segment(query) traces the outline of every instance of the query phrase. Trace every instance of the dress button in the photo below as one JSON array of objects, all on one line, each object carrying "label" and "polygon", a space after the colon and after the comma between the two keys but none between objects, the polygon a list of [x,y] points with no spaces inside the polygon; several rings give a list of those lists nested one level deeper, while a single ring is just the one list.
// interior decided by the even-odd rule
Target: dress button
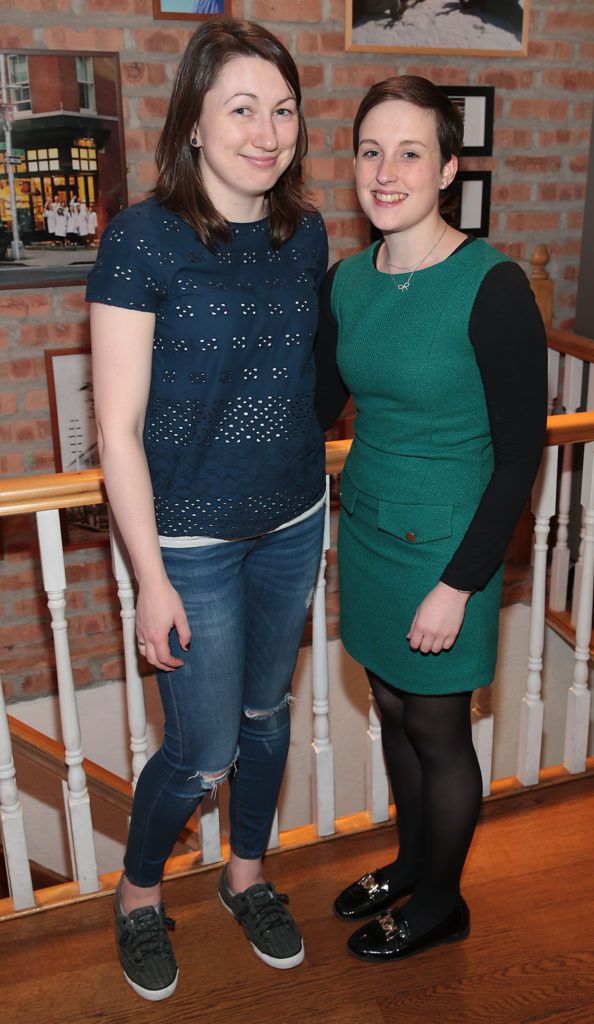
[{"label": "dress button", "polygon": [[416,536],[414,532],[409,530],[406,534],[406,540],[410,542],[414,542],[416,540]]}]

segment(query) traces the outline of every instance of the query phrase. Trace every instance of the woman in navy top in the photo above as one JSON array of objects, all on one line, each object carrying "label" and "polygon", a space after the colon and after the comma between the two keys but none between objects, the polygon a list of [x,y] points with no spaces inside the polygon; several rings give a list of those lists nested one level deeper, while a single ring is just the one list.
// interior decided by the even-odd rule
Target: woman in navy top
[{"label": "woman in navy top", "polygon": [[173,993],[179,972],[169,940],[161,892],[162,869],[184,824],[204,796],[230,777],[231,857],[218,885],[222,905],[241,922],[257,955],[272,967],[289,968],[303,961],[303,944],[298,928],[273,886],[263,880],[262,865],[288,751],[290,684],[321,551],[324,484],[324,441],[314,409],[313,337],[317,320],[317,291],[328,262],[324,224],[305,199],[300,169],[307,145],[297,68],[284,46],[263,28],[243,21],[213,17],[194,34],[181,61],[165,126],[157,149],[158,181],[151,197],[116,215],[104,233],[86,294],[91,307],[95,402],[105,486],[138,580],[137,633],[140,652],[156,670],[165,714],[164,743],[141,772],[135,795],[123,877],[116,895],[117,942],[125,977],[139,995],[155,1001]]}]

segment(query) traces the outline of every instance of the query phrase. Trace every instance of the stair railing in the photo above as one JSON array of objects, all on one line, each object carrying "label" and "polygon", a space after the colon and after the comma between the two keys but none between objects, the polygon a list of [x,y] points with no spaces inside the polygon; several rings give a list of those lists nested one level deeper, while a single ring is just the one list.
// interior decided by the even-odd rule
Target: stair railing
[{"label": "stair railing", "polygon": [[[489,705],[477,700],[473,709],[475,742],[481,766],[485,794],[499,795],[550,777],[550,770],[540,770],[543,711],[541,679],[547,580],[547,539],[550,521],[555,512],[556,466],[560,445],[587,442],[584,449],[584,481],[581,494],[584,511],[584,543],[580,606],[573,675],[569,688],[564,762],[557,776],[576,774],[586,770],[590,695],[588,689],[589,639],[587,620],[591,618],[594,565],[594,495],[592,466],[594,459],[594,413],[549,417],[547,435],[547,447],[533,496],[535,527],[534,576],[528,656],[528,680],[522,703],[517,778],[492,782],[493,713]],[[72,840],[73,896],[103,890],[107,880],[97,877],[85,763],[81,746],[76,697],[68,655],[64,563],[57,508],[105,501],[99,470],[80,473],[0,482],[0,514],[35,510],[38,518],[41,555],[56,646],[67,781],[65,804]],[[317,578],[313,615],[313,720],[312,771],[314,790],[314,838],[365,828],[387,819],[390,812],[377,718],[373,704],[369,712],[367,758],[367,812],[336,822],[334,808],[334,765],[329,723],[329,689],[326,632],[324,562]],[[4,703],[0,696],[0,814],[14,911],[38,906],[30,884],[21,809],[17,792],[11,741]],[[136,658],[132,580],[125,557],[113,530],[113,563],[122,609],[123,640],[126,656],[132,761],[136,774],[146,754],[143,696]],[[201,829],[201,854],[189,853],[168,866],[169,872],[187,871],[220,860],[225,851],[220,835],[218,816],[211,808]],[[332,475],[339,473],[351,443],[347,440],[327,444],[327,471]],[[330,542],[328,506],[325,550]],[[304,841],[302,837],[293,835],[291,845]],[[311,840],[311,825],[304,828]],[[281,835],[281,848],[289,844]],[[42,905],[52,901],[46,893]]]}]

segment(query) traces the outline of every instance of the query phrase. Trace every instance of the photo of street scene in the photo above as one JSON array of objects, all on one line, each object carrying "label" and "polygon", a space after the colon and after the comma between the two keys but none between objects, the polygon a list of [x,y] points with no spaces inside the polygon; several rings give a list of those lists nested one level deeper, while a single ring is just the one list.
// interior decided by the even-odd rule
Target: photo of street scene
[{"label": "photo of street scene", "polygon": [[101,233],[117,211],[127,204],[118,62],[117,54],[64,55],[47,52],[5,52],[0,52],[0,287],[30,286],[83,280],[95,259]]}]

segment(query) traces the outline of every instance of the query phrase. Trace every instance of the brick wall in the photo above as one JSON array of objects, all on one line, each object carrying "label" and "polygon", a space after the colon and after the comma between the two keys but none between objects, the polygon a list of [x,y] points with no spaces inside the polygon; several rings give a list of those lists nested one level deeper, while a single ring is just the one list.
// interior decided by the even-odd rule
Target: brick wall
[{"label": "brick wall", "polygon": [[[492,58],[343,52],[343,0],[233,0],[233,12],[260,21],[283,38],[297,59],[301,69],[311,144],[306,170],[315,198],[326,218],[334,258],[353,252],[366,240],[366,225],[357,208],[351,181],[350,127],[357,104],[369,84],[391,73],[418,73],[442,84],[484,84],[496,87],[494,157],[468,160],[466,165],[493,171],[490,241],[527,265],[536,243],[548,243],[552,254],[550,269],[556,281],[555,324],[570,328],[573,323],[594,83],[594,5],[592,0],[531,0],[529,53],[525,58]],[[120,54],[130,202],[137,200],[154,179],[153,155],[178,59],[194,27],[191,22],[154,21],[151,0],[22,0],[2,12],[1,46],[18,48],[116,51]],[[43,350],[88,343],[87,313],[81,287],[0,291],[0,475],[46,472],[54,470]],[[53,688],[50,634],[39,593],[39,574],[31,557],[32,523],[8,521],[4,527],[0,640],[0,667],[8,699],[34,697]],[[121,676],[118,636],[111,636],[117,617],[104,548],[87,548],[69,553],[71,636],[77,683],[87,684]]]}]

